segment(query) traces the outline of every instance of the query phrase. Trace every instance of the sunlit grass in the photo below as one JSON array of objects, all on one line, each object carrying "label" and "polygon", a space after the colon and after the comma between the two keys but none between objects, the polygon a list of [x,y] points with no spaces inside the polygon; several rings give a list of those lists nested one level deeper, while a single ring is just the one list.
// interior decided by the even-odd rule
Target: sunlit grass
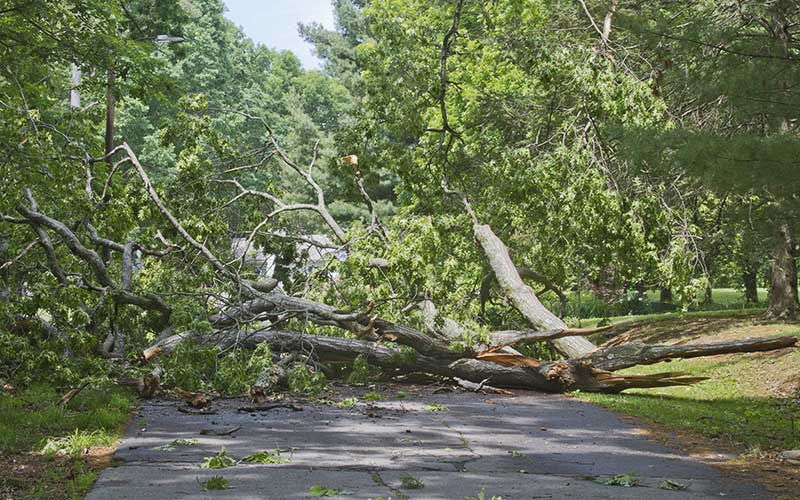
[{"label": "sunlit grass", "polygon": [[[577,326],[578,322],[585,327],[592,327],[603,321],[609,321],[615,323],[641,319],[659,319],[677,317],[690,317],[694,314],[702,315],[711,314],[719,314],[724,315],[736,312],[756,312],[763,311],[767,304],[767,290],[763,288],[758,288],[759,304],[750,304],[745,301],[743,291],[735,288],[714,288],[712,292],[712,303],[696,303],[689,306],[688,311],[684,312],[675,304],[663,304],[659,302],[659,291],[651,290],[646,292],[642,306],[646,313],[637,314],[633,313],[620,315],[619,307],[614,304],[607,304],[587,291],[583,291],[578,299],[578,293],[574,291],[565,292],[568,298],[568,304],[566,316],[571,326]],[[552,310],[558,310],[558,302],[552,302],[552,297],[546,296],[542,298]]]},{"label": "sunlit grass", "polygon": [[[708,437],[725,439],[745,446],[751,449],[778,450],[800,448],[800,403],[793,397],[775,397],[777,391],[770,385],[781,380],[787,380],[793,376],[800,377],[800,351],[794,351],[776,358],[767,354],[745,354],[675,361],[631,368],[619,373],[646,374],[669,371],[685,372],[695,376],[707,376],[709,380],[690,387],[674,387],[644,390],[633,390],[617,395],[582,393],[579,397],[623,413],[641,417],[676,428],[692,430]],[[775,328],[783,334],[800,336],[800,327],[782,325]],[[740,329],[739,337],[750,335],[745,327]]]},{"label": "sunlit grass", "polygon": [[[586,318],[580,320],[580,326],[584,328],[591,328],[597,326],[601,323],[617,324],[630,323],[631,325],[645,323],[649,323],[681,319],[728,318],[745,317],[764,312],[766,309],[759,307],[754,307],[733,310],[729,309],[714,311],[694,311],[686,312],[680,311],[639,315],[633,315],[617,316],[606,318]],[[571,326],[577,326],[577,320],[570,319]]]},{"label": "sunlit grass", "polygon": [[121,436],[122,429],[128,418],[135,397],[129,391],[111,383],[100,386],[87,387],[64,408],[58,404],[64,390],[41,384],[28,387],[15,396],[6,394],[0,395],[0,453],[7,454],[35,452],[41,454],[38,464],[42,468],[35,481],[0,472],[0,484],[14,484],[17,491],[25,491],[21,498],[49,500],[81,500],[94,483],[97,473],[86,464],[82,455],[90,448],[112,446]]},{"label": "sunlit grass", "polygon": [[95,388],[86,388],[65,408],[58,405],[61,394],[53,388],[45,385],[36,385],[28,388],[16,396],[0,395],[0,450],[11,452],[28,451],[36,451],[49,441],[53,442],[60,439],[64,442],[71,440],[78,444],[106,445],[118,436],[122,425],[127,421],[134,397],[127,391],[112,385]]}]

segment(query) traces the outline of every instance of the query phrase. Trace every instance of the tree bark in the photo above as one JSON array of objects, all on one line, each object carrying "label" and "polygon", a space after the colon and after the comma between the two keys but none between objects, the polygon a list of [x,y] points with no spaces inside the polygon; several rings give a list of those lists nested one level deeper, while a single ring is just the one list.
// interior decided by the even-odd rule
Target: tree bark
[{"label": "tree bark", "polygon": [[648,345],[638,342],[614,346],[592,354],[588,358],[596,368],[613,371],[638,365],[651,364],[675,358],[690,358],[733,353],[767,351],[792,347],[800,343],[800,338],[791,336],[764,338],[750,338],[732,341],[703,344],[675,345]]},{"label": "tree bark", "polygon": [[758,304],[757,272],[757,266],[750,265],[742,272],[742,278],[744,287],[745,301],[749,304]]},{"label": "tree bark", "polygon": [[713,302],[713,289],[712,284],[709,277],[708,277],[705,289],[705,296],[703,302],[703,304],[712,304]]},{"label": "tree bark", "polygon": [[792,230],[789,224],[783,223],[778,227],[777,239],[774,251],[771,282],[770,302],[767,314],[768,318],[778,320],[793,320],[797,318],[798,306],[798,299],[796,257],[795,242]]},{"label": "tree bark", "polygon": [[10,300],[9,278],[10,272],[9,268],[11,259],[8,253],[10,242],[9,236],[4,233],[0,233],[0,303],[4,303]]},{"label": "tree bark", "polygon": [[[529,321],[534,329],[546,331],[557,330],[568,330],[567,325],[559,318],[542,305],[532,288],[524,283],[509,255],[507,247],[492,230],[490,226],[475,223],[473,227],[474,234],[488,260],[500,287],[504,294],[518,311]],[[595,350],[596,346],[586,338],[575,336],[569,336],[552,341],[558,351],[570,358],[577,358],[582,357]]]},{"label": "tree bark", "polygon": [[673,299],[672,288],[663,286],[660,289],[660,295],[659,299],[660,303],[669,304],[673,303]]},{"label": "tree bark", "polygon": [[186,333],[172,336],[149,349],[168,354],[182,341],[192,337],[201,342],[213,343],[225,348],[237,343],[242,347],[253,348],[266,341],[274,352],[288,352],[311,353],[320,361],[334,363],[352,363],[358,355],[364,356],[369,363],[382,368],[392,376],[420,372],[466,380],[477,383],[487,381],[497,387],[525,389],[559,393],[575,390],[594,392],[616,393],[629,388],[647,388],[678,385],[688,385],[704,379],[671,372],[643,376],[619,375],[594,368],[588,359],[571,360],[542,363],[536,366],[505,366],[497,363],[468,358],[461,358],[449,362],[437,357],[405,352],[397,347],[363,340],[313,335],[287,331],[262,331],[250,334],[229,331],[207,336]]}]

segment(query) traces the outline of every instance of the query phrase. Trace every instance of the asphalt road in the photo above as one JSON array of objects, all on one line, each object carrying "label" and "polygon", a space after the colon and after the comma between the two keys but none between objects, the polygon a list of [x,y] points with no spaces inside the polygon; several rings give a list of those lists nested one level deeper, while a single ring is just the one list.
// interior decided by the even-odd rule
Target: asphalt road
[{"label": "asphalt road", "polygon": [[[384,392],[389,400],[347,408],[321,404],[299,403],[303,411],[281,408],[252,413],[236,411],[249,403],[243,400],[216,401],[211,415],[189,415],[179,412],[176,401],[156,400],[145,402],[115,454],[115,466],[103,471],[87,500],[253,499],[288,500],[313,498],[309,489],[318,484],[340,492],[331,498],[362,500],[372,499],[461,500],[468,496],[477,499],[483,489],[486,500],[501,496],[503,500],[554,499],[770,499],[771,495],[755,484],[722,477],[716,469],[647,439],[640,431],[611,412],[567,397],[525,392],[510,397],[459,392],[436,394],[429,388],[417,391],[409,391],[407,399],[393,398],[394,390]],[[285,464],[240,464],[219,471],[200,468],[204,458],[216,454],[222,446],[236,460],[259,451],[281,449]],[[216,475],[229,481],[230,490],[203,491],[203,482]],[[603,484],[620,473],[637,479],[639,486],[626,487]],[[409,475],[425,485],[417,489],[403,488],[402,476]],[[677,492],[658,488],[666,479],[687,487]],[[155,449],[176,439],[196,440],[196,444]]]}]

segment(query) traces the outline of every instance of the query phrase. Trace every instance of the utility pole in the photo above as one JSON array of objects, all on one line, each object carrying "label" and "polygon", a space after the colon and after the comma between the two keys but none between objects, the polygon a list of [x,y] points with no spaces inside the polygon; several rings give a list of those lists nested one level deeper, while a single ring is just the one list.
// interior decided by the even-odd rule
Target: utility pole
[{"label": "utility pole", "polygon": [[[115,102],[114,89],[116,74],[114,64],[112,67],[108,69],[107,76],[106,103],[105,145],[105,155],[108,155],[114,147],[114,138]],[[111,158],[107,158],[107,161],[111,164]]]},{"label": "utility pole", "polygon": [[[106,109],[105,146],[105,154],[108,155],[114,147],[115,109],[116,99],[114,93],[114,89],[116,78],[115,60],[107,71]],[[184,41],[184,37],[165,34],[160,34],[148,38],[138,39],[136,40],[148,40],[159,43],[175,43]]]}]

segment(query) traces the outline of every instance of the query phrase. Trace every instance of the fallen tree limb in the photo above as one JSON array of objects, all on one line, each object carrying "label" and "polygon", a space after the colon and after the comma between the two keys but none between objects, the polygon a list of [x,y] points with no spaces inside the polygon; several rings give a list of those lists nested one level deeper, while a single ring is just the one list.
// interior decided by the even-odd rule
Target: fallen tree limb
[{"label": "fallen tree limb", "polygon": [[143,362],[148,362],[165,352],[171,354],[177,345],[186,340],[197,337],[197,333],[194,331],[187,331],[168,336],[158,341],[141,352],[140,359]]},{"label": "fallen tree limb", "polygon": [[230,429],[226,430],[202,429],[201,428],[200,435],[228,436],[231,435],[238,431],[243,427],[239,426],[235,426]]},{"label": "fallen tree limb", "polygon": [[504,366],[497,363],[468,358],[463,358],[450,362],[437,358],[403,350],[398,347],[365,340],[312,335],[293,332],[264,330],[250,334],[238,334],[234,332],[220,332],[211,336],[192,335],[177,335],[162,341],[161,352],[166,353],[181,341],[192,337],[201,342],[218,345],[225,348],[237,343],[242,347],[254,348],[261,343],[268,343],[274,352],[299,352],[324,362],[352,363],[360,354],[371,364],[380,367],[390,375],[398,375],[419,372],[467,380],[476,384],[489,378],[496,387],[536,390],[558,393],[574,390],[612,393],[631,388],[643,388],[690,384],[702,380],[677,373],[669,373],[644,376],[625,376],[594,368],[590,360],[574,360],[543,362],[537,365],[517,366]]},{"label": "fallen tree limb", "polygon": [[735,353],[767,351],[792,347],[800,344],[800,338],[792,336],[780,336],[782,337],[754,338],[705,344],[673,345],[649,345],[638,342],[614,346],[604,350],[596,352],[585,358],[597,368],[610,371],[614,371],[638,365],[652,364],[675,358],[690,358]]},{"label": "fallen tree limb", "polygon": [[289,403],[277,403],[273,404],[258,406],[247,406],[238,408],[237,411],[243,413],[262,412],[269,411],[274,409],[283,408],[290,409],[293,411],[303,411],[302,407]]},{"label": "fallen tree limb", "polygon": [[70,390],[66,393],[62,397],[57,405],[64,407],[76,396],[86,387],[89,385],[89,381],[85,381],[77,387]]},{"label": "fallen tree limb", "polygon": [[467,390],[478,393],[486,393],[506,395],[514,395],[511,391],[506,390],[487,385],[489,379],[485,379],[479,383],[472,382],[454,377],[455,382],[461,387]]},{"label": "fallen tree limb", "polygon": [[301,318],[317,324],[338,327],[353,333],[358,337],[376,340],[382,337],[410,347],[423,354],[440,357],[451,360],[461,357],[458,353],[454,353],[450,347],[450,340],[443,335],[429,335],[415,329],[374,316],[368,312],[354,312],[342,311],[328,305],[302,298],[289,296],[277,291],[259,295],[260,296],[241,305],[221,312],[210,318],[212,325],[219,328],[235,327],[238,323],[267,314],[276,314],[293,313]]},{"label": "fallen tree limb", "polygon": [[191,415],[213,415],[217,414],[217,410],[192,410],[188,408],[178,407],[177,410],[179,412]]}]

